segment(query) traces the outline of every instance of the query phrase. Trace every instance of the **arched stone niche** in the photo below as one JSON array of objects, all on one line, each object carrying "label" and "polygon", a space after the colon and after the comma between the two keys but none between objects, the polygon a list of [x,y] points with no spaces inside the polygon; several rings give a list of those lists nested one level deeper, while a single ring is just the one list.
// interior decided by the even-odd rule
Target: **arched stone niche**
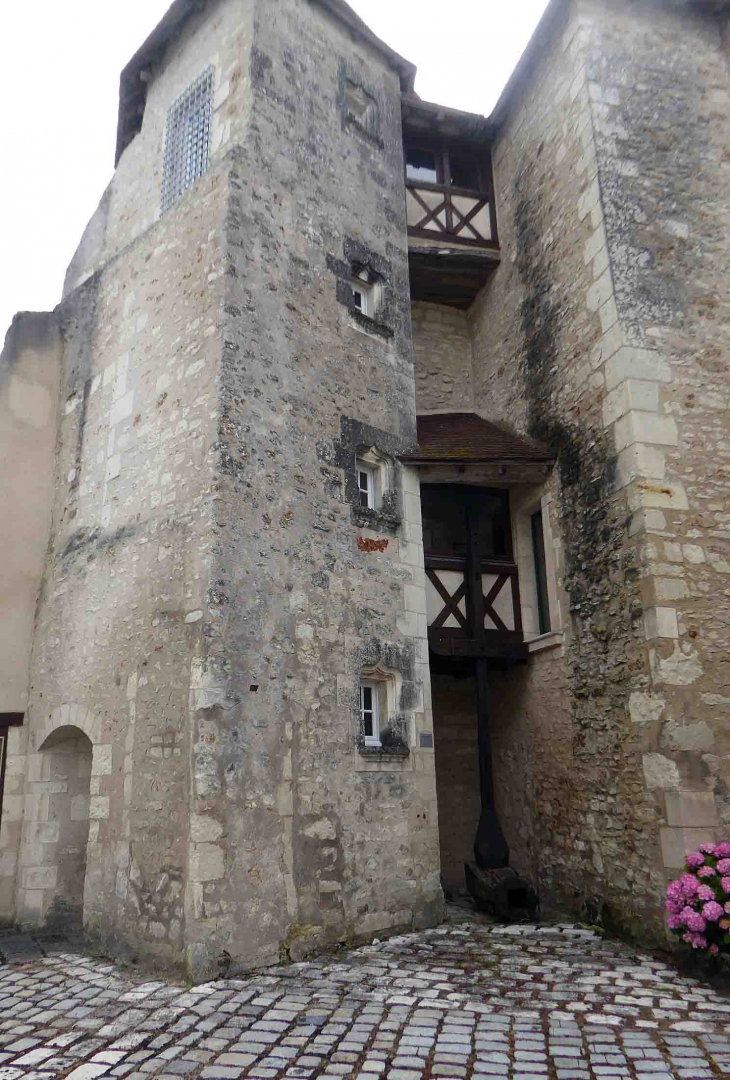
[{"label": "arched stone niche", "polygon": [[25,790],[23,829],[18,879],[17,916],[20,925],[66,927],[83,925],[84,893],[90,820],[108,816],[108,797],[99,796],[99,775],[111,772],[111,746],[101,744],[101,726],[99,718],[81,705],[65,704],[55,709],[44,724],[31,731]]}]

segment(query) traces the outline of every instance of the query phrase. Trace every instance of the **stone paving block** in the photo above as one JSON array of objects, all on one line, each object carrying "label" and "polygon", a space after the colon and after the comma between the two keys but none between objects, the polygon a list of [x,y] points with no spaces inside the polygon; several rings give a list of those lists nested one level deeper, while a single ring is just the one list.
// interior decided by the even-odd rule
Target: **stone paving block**
[{"label": "stone paving block", "polygon": [[[124,1080],[169,1080],[190,1074],[209,1080],[308,1080],[323,1076],[405,1080],[422,1077],[429,1061],[434,1079],[547,1080],[549,1067],[555,1080],[695,1080],[729,1073],[730,1048],[724,1011],[714,1007],[727,1001],[696,980],[688,980],[649,958],[638,963],[622,945],[598,938],[574,940],[561,931],[544,934],[524,926],[518,934],[495,933],[485,922],[473,922],[465,928],[445,927],[401,938],[294,969],[271,969],[265,976],[214,982],[191,990],[138,979],[72,955],[57,955],[28,972],[0,968],[0,1040],[5,1058],[0,1070],[19,1068],[16,1060],[37,1050],[47,1056],[30,1059],[21,1079],[51,1080],[87,1067]],[[466,937],[475,951],[492,956],[489,983],[460,966]],[[663,1006],[650,1010],[619,999],[650,1000]],[[691,1002],[710,1004],[695,1020]]]}]

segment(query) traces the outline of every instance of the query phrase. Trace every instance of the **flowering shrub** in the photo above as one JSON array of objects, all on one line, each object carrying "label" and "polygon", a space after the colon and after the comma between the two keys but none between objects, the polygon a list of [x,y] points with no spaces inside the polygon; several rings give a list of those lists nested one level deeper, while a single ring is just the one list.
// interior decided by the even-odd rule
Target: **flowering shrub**
[{"label": "flowering shrub", "polygon": [[668,884],[666,904],[668,929],[695,949],[707,950],[708,954],[716,956],[720,953],[730,953],[730,841],[716,845],[711,843],[701,845],[700,850],[687,855],[684,875]]}]

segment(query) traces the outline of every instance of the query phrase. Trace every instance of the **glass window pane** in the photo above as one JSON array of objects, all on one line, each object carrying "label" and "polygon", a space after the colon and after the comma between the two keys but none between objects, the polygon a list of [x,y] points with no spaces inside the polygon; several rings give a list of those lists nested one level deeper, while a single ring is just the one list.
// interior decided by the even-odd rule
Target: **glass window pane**
[{"label": "glass window pane", "polygon": [[466,516],[462,493],[448,486],[422,486],[421,493],[424,550],[430,554],[466,558],[467,550],[467,535]]},{"label": "glass window pane", "polygon": [[434,151],[415,148],[406,148],[406,174],[408,179],[429,183],[439,183],[436,153]]},{"label": "glass window pane", "polygon": [[456,557],[467,559],[467,523],[466,506],[468,502],[479,511],[479,551],[481,559],[512,559],[508,503],[501,495],[481,489],[467,486],[459,487],[448,485],[423,485],[421,489],[424,547],[426,554]]},{"label": "glass window pane", "polygon": [[539,626],[540,633],[548,633],[551,629],[550,620],[546,565],[542,511],[539,511],[531,516],[533,548],[536,578]]},{"label": "glass window pane", "polygon": [[506,559],[511,557],[509,542],[509,528],[504,500],[499,496],[484,494],[479,499],[480,516],[479,523],[479,547],[481,558],[491,558]]},{"label": "glass window pane", "polygon": [[478,158],[468,154],[453,151],[449,151],[450,182],[452,186],[478,191],[481,190],[480,162]]}]

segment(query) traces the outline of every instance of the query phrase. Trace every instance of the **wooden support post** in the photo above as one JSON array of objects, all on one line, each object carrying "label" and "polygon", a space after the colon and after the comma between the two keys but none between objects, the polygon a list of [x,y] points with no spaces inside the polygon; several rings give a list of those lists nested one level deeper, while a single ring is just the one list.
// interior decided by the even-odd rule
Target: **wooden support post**
[{"label": "wooden support post", "polygon": [[488,660],[478,658],[475,662],[478,731],[479,765],[481,799],[482,809],[495,810],[495,802],[492,751],[492,744],[490,727]]},{"label": "wooden support post", "polygon": [[[481,658],[475,660],[476,687],[481,805],[480,821],[474,845],[474,852],[477,865],[484,869],[498,869],[509,865],[509,850],[496,814],[490,722],[490,705],[488,660]],[[467,501],[467,565],[466,569],[467,591],[466,597],[467,615],[473,640],[485,641],[485,600],[483,590],[481,558],[479,539],[480,502],[478,496]]]}]

